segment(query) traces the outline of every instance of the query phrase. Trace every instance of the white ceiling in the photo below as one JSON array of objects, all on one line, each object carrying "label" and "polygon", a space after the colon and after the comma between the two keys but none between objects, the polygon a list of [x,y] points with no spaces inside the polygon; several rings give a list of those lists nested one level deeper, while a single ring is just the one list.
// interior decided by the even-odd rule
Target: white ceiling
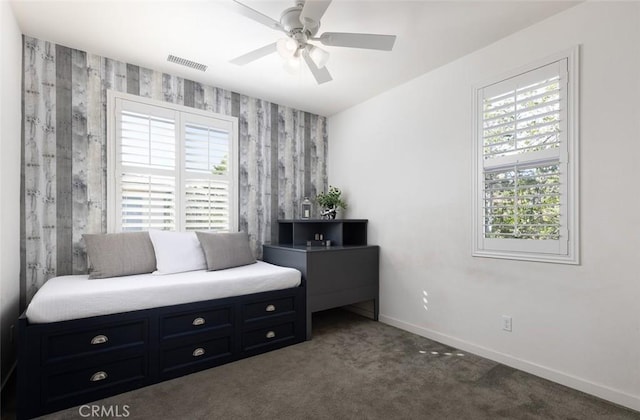
[{"label": "white ceiling", "polygon": [[[283,34],[238,14],[231,0],[187,0],[177,1],[155,0],[86,0],[82,1],[20,0],[11,3],[23,34],[129,63],[135,64],[322,115],[329,116],[467,54],[572,6],[579,2],[559,1],[484,1],[480,0],[432,1],[334,0],[322,20],[320,31],[394,34],[398,37],[393,51],[389,52],[323,46],[332,55],[327,66],[335,80],[318,86],[304,66],[298,75],[291,75],[283,70],[281,57],[273,54],[241,67],[228,63],[231,59],[281,38]],[[244,0],[245,4],[277,20],[283,10],[294,5],[294,0]],[[210,66],[205,73],[166,62],[168,53]]]}]

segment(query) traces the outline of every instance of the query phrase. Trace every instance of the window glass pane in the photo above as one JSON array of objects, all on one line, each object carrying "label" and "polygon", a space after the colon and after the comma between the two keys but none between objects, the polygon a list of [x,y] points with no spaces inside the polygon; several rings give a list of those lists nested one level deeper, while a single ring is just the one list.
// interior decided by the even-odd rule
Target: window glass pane
[{"label": "window glass pane", "polygon": [[175,123],[171,120],[137,113],[129,111],[123,111],[121,117],[120,146],[121,144],[120,156],[122,164],[140,167],[171,169],[175,168]]},{"label": "window glass pane", "polygon": [[207,173],[218,175],[227,175],[229,169],[228,164],[229,154],[230,150],[229,145],[231,137],[229,132],[215,128],[202,125],[190,124],[185,125],[185,166],[187,171]]}]

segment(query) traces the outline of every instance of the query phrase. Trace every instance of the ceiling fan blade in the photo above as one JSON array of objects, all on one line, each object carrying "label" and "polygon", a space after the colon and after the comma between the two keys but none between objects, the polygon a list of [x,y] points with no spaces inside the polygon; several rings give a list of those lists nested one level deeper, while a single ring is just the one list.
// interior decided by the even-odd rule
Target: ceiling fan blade
[{"label": "ceiling fan blade", "polygon": [[253,9],[237,0],[233,0],[235,7],[236,11],[244,16],[271,28],[277,30],[281,31],[286,32],[280,23],[268,16],[263,14],[257,10]]},{"label": "ceiling fan blade", "polygon": [[323,45],[332,46],[358,48],[391,51],[394,45],[396,39],[395,35],[364,34],[360,33],[350,33],[326,32],[319,37],[314,40],[319,40]]},{"label": "ceiling fan blade", "polygon": [[302,53],[306,63],[318,84],[322,84],[331,81],[332,77],[326,67],[318,68],[314,62],[311,58],[305,49]]},{"label": "ceiling fan blade", "polygon": [[276,48],[276,42],[271,44],[267,45],[240,56],[230,61],[232,63],[238,65],[244,65],[261,58],[267,55],[277,51]]},{"label": "ceiling fan blade", "polygon": [[300,20],[303,25],[308,26],[306,25],[312,26],[311,24],[315,23],[317,25],[326,11],[332,0],[306,0],[300,15]]}]

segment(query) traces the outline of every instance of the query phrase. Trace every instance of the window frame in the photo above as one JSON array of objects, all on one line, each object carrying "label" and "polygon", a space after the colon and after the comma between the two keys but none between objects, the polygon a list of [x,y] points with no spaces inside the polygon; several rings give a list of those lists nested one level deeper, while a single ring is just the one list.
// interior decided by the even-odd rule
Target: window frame
[{"label": "window frame", "polygon": [[[137,106],[158,108],[163,115],[175,115],[175,133],[177,141],[175,153],[176,164],[174,169],[176,190],[176,214],[175,231],[185,231],[186,221],[186,203],[184,190],[186,175],[184,142],[186,124],[203,118],[220,120],[222,124],[230,127],[231,140],[229,158],[229,232],[237,232],[239,227],[239,133],[238,118],[171,103],[107,89],[107,228],[107,233],[121,232],[121,219],[119,215],[119,207],[120,201],[117,192],[120,179],[119,173],[121,166],[118,156],[117,123],[117,103],[122,100],[132,102]],[[160,171],[153,169],[142,169],[142,173],[153,174]],[[186,118],[181,114],[189,114]]]},{"label": "window frame", "polygon": [[[578,179],[579,167],[579,45],[552,55],[473,86],[473,136],[472,175],[473,179],[472,198],[472,256],[506,259],[571,264],[579,264],[579,184]],[[567,223],[561,226],[561,240],[566,239],[566,246],[558,241],[558,251],[550,251],[547,246],[542,246],[541,241],[530,239],[492,239],[484,237],[484,174],[492,171],[484,169],[483,118],[482,94],[484,89],[548,66],[566,59],[567,72],[566,93],[563,100],[566,104],[566,110],[561,110],[566,116],[566,133],[561,140],[559,155],[560,170],[565,172],[560,205],[562,217]],[[529,160],[514,158],[514,165],[526,165]]]}]

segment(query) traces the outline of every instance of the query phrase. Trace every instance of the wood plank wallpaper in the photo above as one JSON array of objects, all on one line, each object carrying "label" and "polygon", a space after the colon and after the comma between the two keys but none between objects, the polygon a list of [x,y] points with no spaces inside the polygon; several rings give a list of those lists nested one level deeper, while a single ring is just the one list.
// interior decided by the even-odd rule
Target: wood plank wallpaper
[{"label": "wood plank wallpaper", "polygon": [[106,232],[106,93],[109,89],[213,112],[238,117],[240,154],[239,171],[239,229],[249,233],[254,253],[261,258],[261,244],[277,240],[277,218],[297,218],[303,196],[313,197],[327,188],[326,162],[327,150],[326,118],[178,77],[28,37],[24,37],[24,128],[23,145],[24,153],[22,243],[22,282],[28,303],[40,286],[50,278],[57,275],[87,273],[87,262],[82,233]]}]

